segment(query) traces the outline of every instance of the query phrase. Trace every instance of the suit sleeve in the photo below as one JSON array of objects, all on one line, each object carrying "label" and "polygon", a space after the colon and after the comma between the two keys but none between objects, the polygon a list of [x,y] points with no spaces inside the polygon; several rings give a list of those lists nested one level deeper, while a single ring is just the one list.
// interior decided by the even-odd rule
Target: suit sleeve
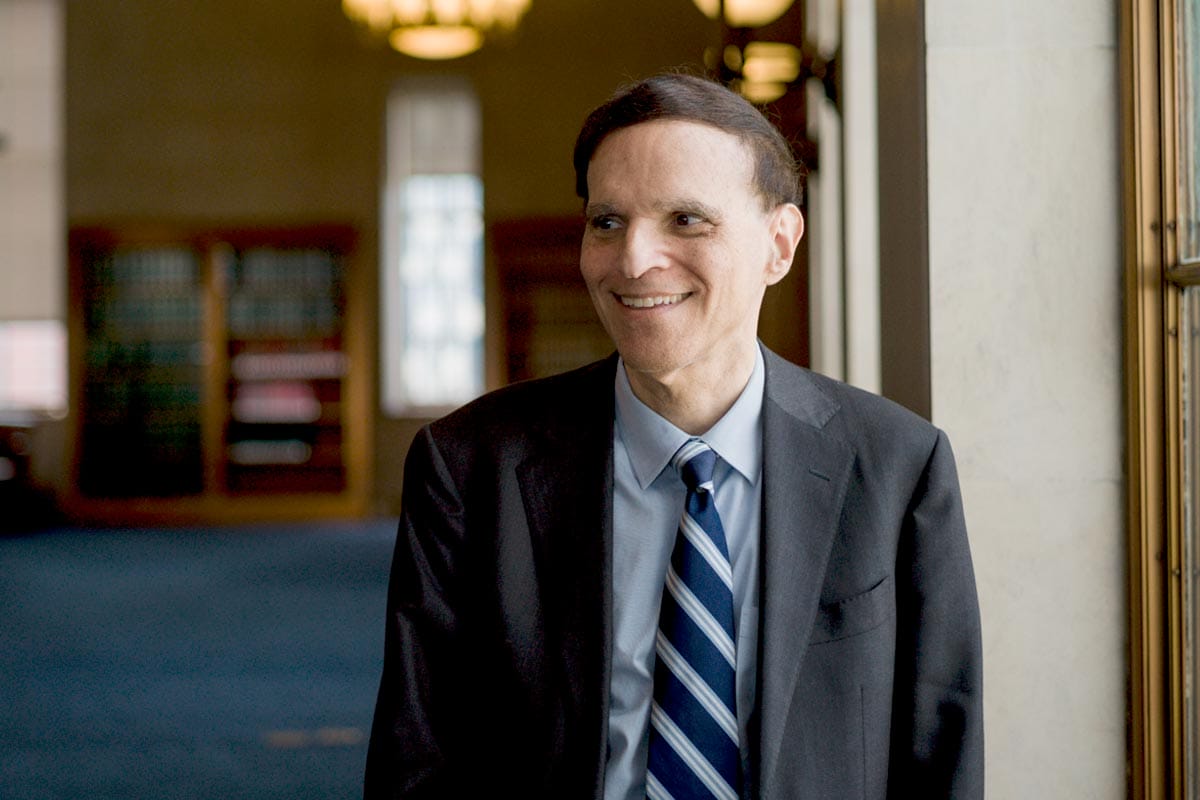
[{"label": "suit sleeve", "polygon": [[455,686],[460,686],[461,659],[455,658],[459,625],[454,595],[463,569],[464,520],[463,503],[428,427],[419,432],[406,458],[400,522],[389,584],[383,670],[368,750],[364,787],[364,798],[424,798],[460,796],[449,767],[456,721],[461,720]]},{"label": "suit sleeve", "polygon": [[897,575],[897,670],[889,796],[968,799],[984,797],[983,770],[982,654],[979,609],[957,474],[949,442],[940,432],[909,506],[898,554]]}]

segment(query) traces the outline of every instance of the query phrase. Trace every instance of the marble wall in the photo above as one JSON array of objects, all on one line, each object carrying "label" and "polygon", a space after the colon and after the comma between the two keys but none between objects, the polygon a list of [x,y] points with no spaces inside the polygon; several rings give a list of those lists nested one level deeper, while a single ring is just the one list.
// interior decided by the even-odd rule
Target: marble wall
[{"label": "marble wall", "polygon": [[1126,602],[1122,395],[1119,110],[1116,3],[1090,0],[925,0],[932,413],[935,422],[949,433],[957,454],[978,577],[984,626],[988,796],[1122,798],[1126,792]]},{"label": "marble wall", "polygon": [[0,0],[0,205],[0,320],[61,320],[64,315],[65,300],[63,223],[62,66],[61,4],[56,0]]}]

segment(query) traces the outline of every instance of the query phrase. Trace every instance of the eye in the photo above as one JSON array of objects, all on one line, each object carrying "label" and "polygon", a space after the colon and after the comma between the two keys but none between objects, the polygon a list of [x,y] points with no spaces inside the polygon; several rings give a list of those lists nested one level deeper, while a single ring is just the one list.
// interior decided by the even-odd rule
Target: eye
[{"label": "eye", "polygon": [[588,223],[589,227],[598,231],[608,231],[616,229],[620,225],[620,221],[615,215],[609,214],[603,214],[588,218]]},{"label": "eye", "polygon": [[701,224],[705,220],[698,214],[687,212],[676,212],[672,219],[674,225],[678,227],[689,227]]}]

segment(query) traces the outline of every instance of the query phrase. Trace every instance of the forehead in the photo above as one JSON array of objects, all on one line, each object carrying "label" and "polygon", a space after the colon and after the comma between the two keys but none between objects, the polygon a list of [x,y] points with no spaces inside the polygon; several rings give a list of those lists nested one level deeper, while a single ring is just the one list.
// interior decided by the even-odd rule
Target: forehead
[{"label": "forehead", "polygon": [[697,191],[707,188],[725,191],[738,187],[752,191],[753,161],[749,147],[736,136],[709,125],[685,120],[653,120],[618,129],[603,139],[593,155],[588,168],[589,195],[594,199],[598,191],[611,190],[635,183],[643,190],[656,189],[677,191],[690,187]]}]

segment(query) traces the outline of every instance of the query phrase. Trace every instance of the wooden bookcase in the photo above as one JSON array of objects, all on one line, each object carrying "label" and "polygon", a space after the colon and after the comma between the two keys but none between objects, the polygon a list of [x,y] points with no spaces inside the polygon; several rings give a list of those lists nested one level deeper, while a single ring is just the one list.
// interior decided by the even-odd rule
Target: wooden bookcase
[{"label": "wooden bookcase", "polygon": [[369,493],[370,365],[354,261],[355,231],[342,225],[287,228],[76,228],[70,233],[70,327],[72,415],[72,489],[66,508],[76,518],[110,522],[224,521],[364,514]]},{"label": "wooden bookcase", "polygon": [[599,321],[579,269],[579,251],[584,221],[581,216],[523,219],[493,223],[491,231],[491,243],[500,285],[506,348],[505,377],[509,382],[552,375],[605,357],[614,351],[612,341]]}]

